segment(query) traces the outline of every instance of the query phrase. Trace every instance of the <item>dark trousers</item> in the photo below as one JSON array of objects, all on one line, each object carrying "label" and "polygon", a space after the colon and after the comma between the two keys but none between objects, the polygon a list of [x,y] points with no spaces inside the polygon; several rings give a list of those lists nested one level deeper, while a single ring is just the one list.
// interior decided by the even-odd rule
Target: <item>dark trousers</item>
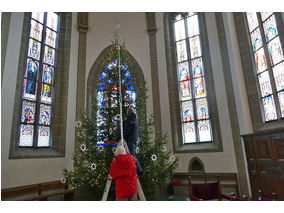
[{"label": "dark trousers", "polygon": [[136,148],[136,144],[134,143],[127,143],[130,154],[136,158],[136,162],[137,170],[136,170],[138,174],[142,172],[142,168],[135,154]]}]

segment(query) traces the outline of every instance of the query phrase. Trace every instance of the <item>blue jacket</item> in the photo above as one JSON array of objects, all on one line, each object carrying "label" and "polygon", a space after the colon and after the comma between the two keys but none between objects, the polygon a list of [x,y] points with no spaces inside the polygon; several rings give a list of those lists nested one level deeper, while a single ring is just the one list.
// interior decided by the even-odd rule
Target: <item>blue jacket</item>
[{"label": "blue jacket", "polygon": [[131,114],[127,116],[126,120],[123,121],[123,136],[126,142],[131,144],[132,143],[136,144],[138,139],[138,124],[137,119],[135,114]]}]

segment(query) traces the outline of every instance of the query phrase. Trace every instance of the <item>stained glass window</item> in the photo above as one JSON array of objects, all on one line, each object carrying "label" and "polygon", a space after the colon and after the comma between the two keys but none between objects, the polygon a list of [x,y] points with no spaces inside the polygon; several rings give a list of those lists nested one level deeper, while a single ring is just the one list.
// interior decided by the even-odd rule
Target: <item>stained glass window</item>
[{"label": "stained glass window", "polygon": [[[108,141],[108,134],[112,134],[110,132],[106,134],[104,129],[100,129],[100,127],[106,126],[110,118],[112,126],[111,128],[111,132],[118,131],[117,127],[118,117],[120,115],[119,106],[119,84],[115,79],[119,79],[119,66],[118,59],[116,58],[107,64],[105,68],[101,73],[99,78],[97,96],[97,105],[98,109],[97,114],[97,125],[99,129],[97,132],[98,139],[97,146],[104,146],[110,144],[105,142]],[[136,108],[136,94],[134,86],[134,76],[132,76],[131,72],[126,64],[120,64],[121,79],[121,89],[123,96],[122,101],[122,105],[126,108],[130,106],[134,109]],[[104,111],[105,107],[109,102],[111,107],[113,115],[109,118]],[[114,142],[112,145],[116,145]]]},{"label": "stained glass window", "polygon": [[199,17],[198,13],[188,12],[190,13],[178,13],[173,23],[175,32],[175,40],[177,56],[177,68],[179,84],[179,96],[183,138],[183,143],[191,143],[208,142],[213,141],[209,111],[209,107],[207,101],[206,83],[205,76],[206,70],[204,70],[199,25]]},{"label": "stained glass window", "polygon": [[[53,100],[52,98],[54,94],[54,80],[56,71],[55,67],[57,54],[57,44],[59,24],[60,17],[57,13],[33,12],[30,19],[29,42],[27,53],[27,59],[24,78],[23,87],[22,103],[21,122],[19,128],[20,132],[18,146],[21,147],[51,147],[52,110]],[[41,53],[43,49],[43,56]]]},{"label": "stained glass window", "polygon": [[261,13],[246,13],[247,20],[252,47],[252,51],[254,55],[255,66],[255,70],[259,87],[260,95],[263,111],[264,122],[273,121],[279,120],[279,119],[284,117],[283,114],[283,96],[282,96],[284,88],[284,59],[281,41],[278,32],[275,14],[271,12],[263,12]]}]

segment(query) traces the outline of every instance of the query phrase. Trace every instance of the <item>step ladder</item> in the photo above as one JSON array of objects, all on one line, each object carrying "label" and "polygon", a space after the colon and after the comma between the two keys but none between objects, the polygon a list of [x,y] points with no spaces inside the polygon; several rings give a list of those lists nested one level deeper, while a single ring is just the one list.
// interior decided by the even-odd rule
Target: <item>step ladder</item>
[{"label": "step ladder", "polygon": [[[104,190],[104,195],[103,193],[102,201],[107,201],[107,199],[109,191],[112,181],[112,177],[108,174],[108,176]],[[138,177],[137,176],[137,181],[138,191],[137,191],[140,201],[146,201],[145,195],[144,194]],[[126,142],[122,143],[124,144],[124,148],[125,148],[128,153],[129,151],[128,147],[126,143]],[[120,141],[117,146],[122,146],[121,141]]]}]

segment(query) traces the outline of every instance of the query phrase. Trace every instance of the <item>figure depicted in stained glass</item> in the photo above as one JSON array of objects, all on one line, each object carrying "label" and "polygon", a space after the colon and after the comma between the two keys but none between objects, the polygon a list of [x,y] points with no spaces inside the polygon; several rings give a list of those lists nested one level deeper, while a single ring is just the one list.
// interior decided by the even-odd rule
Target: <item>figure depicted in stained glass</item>
[{"label": "figure depicted in stained glass", "polygon": [[45,50],[44,62],[50,64],[50,65],[54,65],[54,61],[55,53],[54,49],[51,48],[47,46],[46,45]]},{"label": "figure depicted in stained glass", "polygon": [[277,35],[278,35],[278,33],[275,20],[274,15],[272,16],[263,23],[264,30],[266,38],[267,41],[271,40],[273,38]]},{"label": "figure depicted in stained glass", "polygon": [[262,45],[262,41],[260,31],[258,27],[251,35],[251,38],[253,47],[253,51],[255,51],[261,47]]},{"label": "figure depicted in stained glass", "polygon": [[47,110],[43,110],[41,113],[40,122],[41,125],[49,125],[50,124],[49,120],[50,122],[50,115],[48,111]]},{"label": "figure depicted in stained glass", "polygon": [[40,43],[32,39],[30,39],[29,47],[29,51],[28,56],[29,56],[38,60],[39,60],[40,54]]},{"label": "figure depicted in stained glass", "polygon": [[199,77],[203,76],[203,67],[202,60],[203,59],[199,58],[195,60],[192,60],[193,78],[194,77]]},{"label": "figure depicted in stained glass", "polygon": [[24,104],[23,111],[23,116],[22,121],[25,123],[33,123],[34,119],[34,105],[28,105],[28,103],[26,102],[22,103]]},{"label": "figure depicted in stained glass", "polygon": [[47,85],[46,86],[44,83],[43,88],[42,96],[47,97],[51,97],[51,87]]},{"label": "figure depicted in stained glass", "polygon": [[191,98],[191,94],[190,89],[189,81],[183,81],[183,83],[182,81],[180,85],[181,87],[181,96],[182,100],[187,100]]},{"label": "figure depicted in stained glass", "polygon": [[263,48],[262,48],[255,53],[256,66],[257,72],[261,72],[265,70],[266,70],[267,66],[265,57]]},{"label": "figure depicted in stained glass", "polygon": [[189,39],[190,43],[190,46],[191,58],[193,58],[201,56],[201,52],[200,45],[199,36],[194,36],[196,37],[193,37]]},{"label": "figure depicted in stained glass", "polygon": [[274,39],[268,43],[268,47],[270,56],[271,64],[272,66],[276,64],[284,59],[283,56],[282,48],[279,40],[279,37],[278,37]]},{"label": "figure depicted in stained glass", "polygon": [[53,78],[53,67],[45,65],[44,66],[43,81],[43,82],[47,83],[52,84]]},{"label": "figure depicted in stained glass", "polygon": [[205,94],[204,82],[203,78],[197,78],[199,79],[195,79],[194,82],[195,93],[196,97],[203,97]]},{"label": "figure depicted in stained glass", "polygon": [[178,65],[179,71],[180,81],[187,80],[189,79],[188,66],[188,62],[183,62],[185,63],[179,63]]},{"label": "figure depicted in stained glass", "polygon": [[25,82],[26,80],[25,86],[26,84],[25,91],[26,94],[35,95],[36,89],[36,82],[31,80],[26,79]]}]

